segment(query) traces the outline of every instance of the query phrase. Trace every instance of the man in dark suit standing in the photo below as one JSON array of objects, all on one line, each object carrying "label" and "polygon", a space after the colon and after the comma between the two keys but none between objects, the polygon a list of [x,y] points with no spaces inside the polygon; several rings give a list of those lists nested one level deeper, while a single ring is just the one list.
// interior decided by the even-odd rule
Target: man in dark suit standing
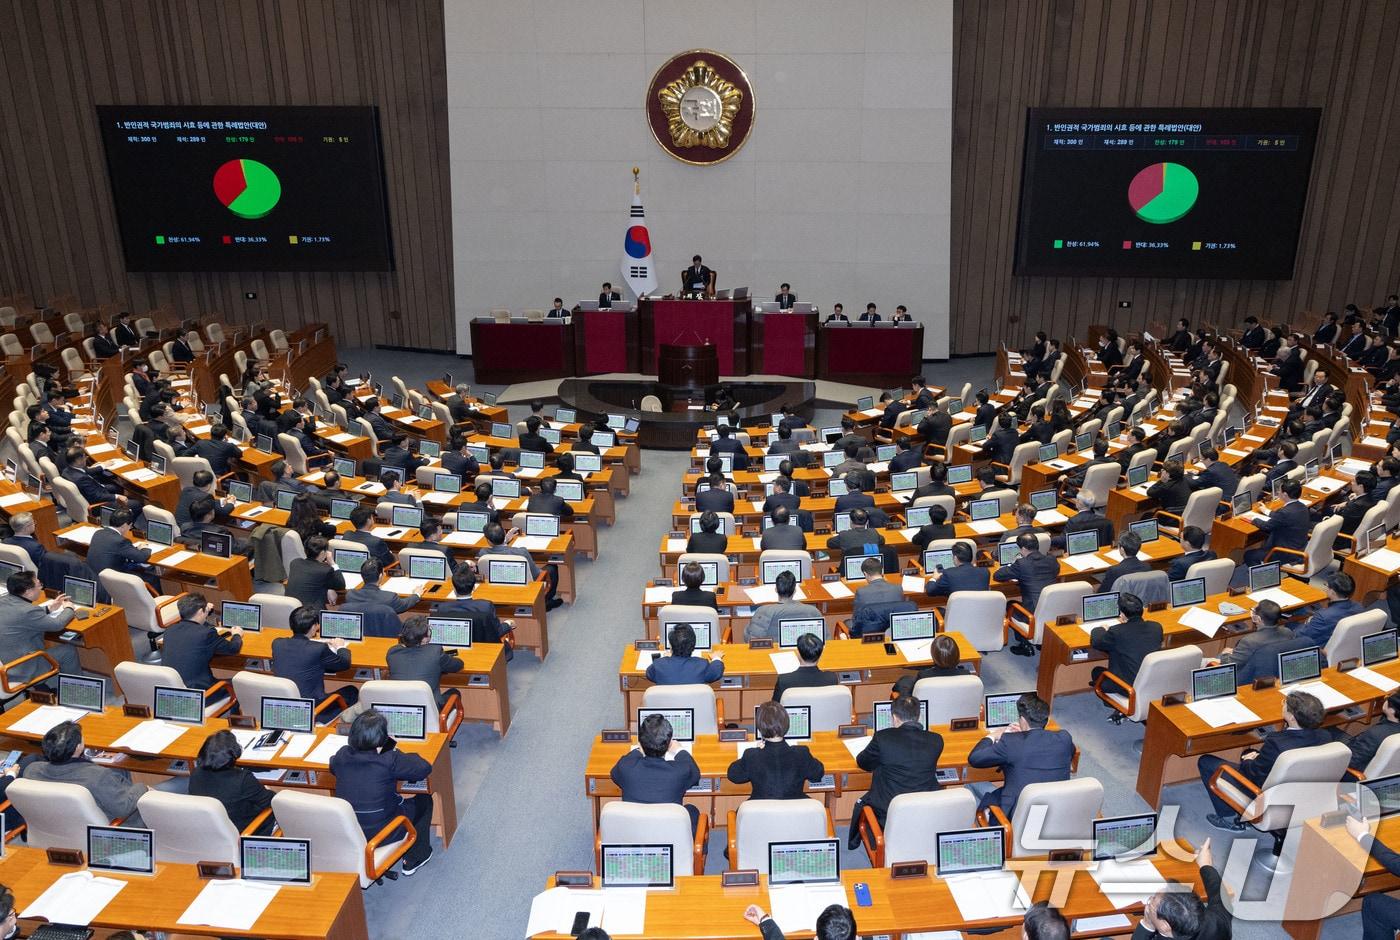
[{"label": "man in dark suit standing", "polygon": [[621,299],[620,294],[614,290],[610,282],[603,282],[598,300],[598,305],[599,309],[610,309],[613,303]]},{"label": "man in dark suit standing", "polygon": [[881,318],[877,310],[876,304],[872,302],[867,304],[865,312],[859,318],[859,322],[879,322]]},{"label": "man in dark suit standing", "polygon": [[639,750],[632,750],[622,756],[612,769],[610,777],[619,788],[622,801],[646,804],[683,804],[691,816],[692,831],[698,826],[699,810],[684,802],[685,793],[699,782],[700,770],[693,757],[674,740],[672,727],[664,715],[652,714],[643,719],[638,732]]},{"label": "man in dark suit standing", "polygon": [[1032,783],[1069,780],[1075,748],[1071,735],[1065,730],[1047,731],[1050,707],[1032,691],[1021,696],[1017,703],[1018,720],[1003,728],[993,729],[970,751],[968,765],[977,768],[1001,768],[1004,780],[1003,785],[984,794],[980,801],[979,810],[997,805],[1008,818],[1013,818],[1017,801],[1023,788]]},{"label": "man in dark suit standing", "polygon": [[679,623],[672,628],[668,638],[670,654],[656,658],[647,668],[645,675],[648,680],[658,685],[706,684],[718,681],[724,673],[723,653],[718,650],[713,651],[709,660],[693,655],[696,644],[696,638],[693,628],[687,623]]},{"label": "man in dark suit standing", "polygon": [[989,589],[990,579],[990,569],[973,566],[973,553],[967,542],[959,541],[954,543],[951,549],[955,565],[950,570],[939,566],[935,569],[936,576],[931,578],[926,585],[926,592],[929,596],[938,597],[948,596],[958,591],[984,591]]},{"label": "man in dark suit standing", "polygon": [[[274,639],[272,643],[272,670],[274,675],[292,680],[296,684],[299,695],[320,703],[329,697],[324,688],[324,675],[337,673],[350,668],[351,658],[345,639],[336,638],[320,641],[318,609],[302,606],[293,611],[288,619],[292,636]],[[336,690],[349,707],[358,701],[358,687],[352,684]]]},{"label": "man in dark suit standing", "polygon": [[[1104,692],[1118,692],[1126,697],[1147,655],[1160,649],[1162,645],[1162,628],[1158,622],[1143,619],[1143,601],[1133,593],[1119,594],[1119,622],[1107,627],[1097,627],[1090,633],[1090,643],[1093,648],[1108,655],[1108,667],[1094,667],[1091,673],[1091,685],[1106,671],[1113,675],[1103,683]],[[1109,709],[1109,719],[1116,724],[1123,722],[1123,714],[1115,709]]]},{"label": "man in dark suit standing", "polygon": [[692,265],[683,272],[682,279],[682,293],[706,292],[710,289],[713,272],[703,264],[701,255],[697,254],[692,257]]},{"label": "man in dark suit standing", "polygon": [[176,603],[180,621],[166,629],[162,635],[162,664],[174,668],[186,686],[192,689],[208,690],[216,681],[210,668],[211,659],[218,655],[232,655],[241,651],[243,630],[238,626],[231,627],[227,637],[221,636],[206,620],[214,608],[201,593],[187,593]]},{"label": "man in dark suit standing", "polygon": [[776,681],[773,694],[773,701],[781,702],[783,695],[788,689],[833,686],[839,683],[838,673],[821,670],[817,665],[824,650],[824,640],[815,634],[805,633],[798,637],[796,649],[800,664],[798,668],[792,672],[780,674]]},{"label": "man in dark suit standing", "polygon": [[1187,526],[1182,531],[1180,540],[1184,551],[1183,555],[1173,560],[1168,569],[1168,577],[1171,582],[1184,579],[1191,566],[1199,562],[1216,560],[1216,552],[1204,548],[1206,533],[1197,526]]},{"label": "man in dark suit standing", "polygon": [[1267,338],[1267,333],[1259,323],[1257,317],[1249,316],[1244,319],[1244,328],[1241,338],[1240,343],[1245,349],[1253,351],[1259,349],[1265,342]]},{"label": "man in dark suit standing", "polygon": [[930,403],[924,418],[920,420],[916,430],[917,435],[927,444],[934,445],[941,448],[945,446],[952,427],[952,417],[945,411]]},{"label": "man in dark suit standing", "polygon": [[[1235,769],[1256,785],[1262,784],[1281,755],[1288,750],[1325,744],[1333,739],[1321,726],[1325,713],[1322,703],[1308,692],[1293,691],[1286,696],[1282,711],[1285,726],[1283,730],[1268,733],[1259,748],[1245,751]],[[1234,832],[1244,831],[1246,827],[1231,806],[1209,789],[1210,781],[1219,768],[1229,763],[1213,753],[1199,757],[1198,770],[1216,812],[1207,816],[1208,823],[1218,829]]]},{"label": "man in dark suit standing", "polygon": [[864,807],[870,807],[880,825],[884,825],[890,802],[900,794],[933,791],[941,788],[936,773],[944,742],[940,735],[925,729],[919,722],[920,708],[919,700],[910,695],[900,695],[891,705],[891,727],[874,733],[869,743],[856,757],[859,768],[872,773],[870,788],[853,809],[848,848],[854,851],[860,843],[858,820]]},{"label": "man in dark suit standing", "polygon": [[1313,524],[1308,508],[1301,502],[1302,482],[1296,479],[1286,480],[1282,488],[1286,503],[1270,515],[1252,520],[1255,526],[1268,534],[1262,548],[1252,549],[1246,552],[1243,559],[1245,566],[1261,563],[1271,549],[1278,547],[1300,552],[1306,547]]},{"label": "man in dark suit standing", "polygon": [[791,309],[797,300],[797,296],[790,291],[790,285],[785,282],[781,284],[779,293],[775,296],[774,301],[779,304],[779,309],[784,310]]}]

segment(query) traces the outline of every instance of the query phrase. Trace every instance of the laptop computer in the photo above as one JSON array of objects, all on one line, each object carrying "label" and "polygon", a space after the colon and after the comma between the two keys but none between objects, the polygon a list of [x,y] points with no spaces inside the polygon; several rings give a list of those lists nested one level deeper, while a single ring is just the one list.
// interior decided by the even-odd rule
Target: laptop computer
[{"label": "laptop computer", "polygon": [[989,729],[1009,726],[1019,719],[1018,701],[1035,690],[1022,691],[988,694],[984,695],[984,725]]},{"label": "laptop computer", "polygon": [[63,593],[69,597],[76,606],[90,609],[96,605],[97,591],[97,581],[70,576],[65,576],[63,582]]},{"label": "laptop computer", "polygon": [[779,575],[785,571],[790,572],[800,583],[802,576],[802,563],[800,559],[769,559],[761,562],[761,580],[763,584],[768,585],[775,584]]},{"label": "laptop computer", "polygon": [[202,725],[204,717],[205,704],[204,700],[205,694],[202,690],[161,686],[155,686],[154,692],[153,718],[160,720],[165,720],[188,724]]},{"label": "laptop computer", "polygon": [[969,514],[972,521],[995,519],[1001,514],[999,499],[982,499],[970,502],[968,506]]},{"label": "laptop computer", "polygon": [[1319,679],[1321,672],[1321,647],[1315,646],[1277,654],[1278,658],[1278,673],[1281,686],[1286,687],[1299,683]]},{"label": "laptop computer", "polygon": [[431,642],[450,648],[469,648],[472,644],[472,634],[473,620],[469,618],[430,616],[428,622]]},{"label": "laptop computer", "polygon": [[240,841],[240,877],[245,880],[297,885],[307,885],[311,883],[311,843],[308,839],[241,836]]},{"label": "laptop computer", "polygon": [[1085,629],[1091,629],[1096,626],[1105,626],[1119,618],[1120,612],[1118,591],[1088,595],[1082,598],[1082,624]]},{"label": "laptop computer", "polygon": [[768,883],[770,887],[797,884],[840,884],[839,844],[837,839],[820,840],[771,842],[768,847],[769,855]]},{"label": "laptop computer", "polygon": [[1170,583],[1170,599],[1172,608],[1186,607],[1204,603],[1206,596],[1205,578],[1192,578]]},{"label": "laptop computer", "polygon": [[929,610],[894,612],[889,615],[889,627],[888,638],[892,641],[931,639],[935,634],[934,612]]},{"label": "laptop computer", "polygon": [[603,888],[670,888],[674,886],[674,860],[672,856],[673,848],[672,844],[615,844],[603,843],[600,847],[601,866],[600,871]]},{"label": "laptop computer", "polygon": [[1192,701],[1206,701],[1211,699],[1235,696],[1237,689],[1237,666],[1231,663],[1201,668],[1192,671]]},{"label": "laptop computer", "polygon": [[1139,536],[1142,543],[1146,543],[1158,540],[1160,536],[1158,519],[1146,519],[1130,523],[1129,530],[1135,533]]},{"label": "laptop computer", "polygon": [[268,731],[287,731],[297,733],[309,733],[313,730],[315,701],[308,698],[288,698],[265,696],[261,703],[259,724],[261,729]]},{"label": "laptop computer", "polygon": [[222,602],[220,618],[224,627],[237,627],[250,632],[258,632],[261,628],[261,603],[233,601],[226,600]]},{"label": "laptop computer", "polygon": [[389,733],[393,738],[401,740],[426,740],[426,709],[425,705],[376,703],[372,708],[386,718]]},{"label": "laptop computer", "polygon": [[1158,818],[1156,812],[1101,818],[1092,820],[1092,829],[1094,845],[1093,856],[1094,861],[1125,860],[1156,856],[1158,849],[1156,835]]},{"label": "laptop computer", "polygon": [[57,703],[62,706],[94,713],[102,713],[105,708],[106,679],[64,674],[58,674]]},{"label": "laptop computer", "polygon": [[1363,636],[1361,641],[1362,659],[1363,665],[1368,667],[1391,661],[1397,658],[1397,630],[1391,629]]},{"label": "laptop computer", "polygon": [[487,563],[486,581],[491,584],[523,586],[529,582],[529,568],[527,562],[523,559],[488,558]]},{"label": "laptop computer", "polygon": [[670,649],[669,642],[672,631],[678,626],[687,625],[691,628],[695,636],[695,650],[708,650],[713,648],[714,639],[711,622],[705,621],[666,621],[659,626],[663,649]]},{"label": "laptop computer", "polygon": [[88,825],[87,830],[87,847],[88,869],[115,872],[123,874],[154,874],[154,832],[150,829]]},{"label": "laptop computer", "polygon": [[[784,706],[789,718],[789,728],[784,737],[789,741],[810,741],[812,736],[811,721],[811,707],[806,705]],[[755,707],[755,722],[757,718],[758,708]]]},{"label": "laptop computer", "polygon": [[794,648],[802,635],[811,634],[824,640],[826,631],[824,619],[818,618],[786,618],[777,620],[779,645],[782,648]]},{"label": "laptop computer", "polygon": [[638,728],[649,715],[657,714],[667,719],[671,726],[673,739],[682,742],[691,742],[695,740],[694,725],[694,708],[655,708],[639,707],[637,711],[637,720]]},{"label": "laptop computer", "polygon": [[1096,530],[1082,530],[1065,534],[1066,544],[1066,555],[1075,556],[1094,553],[1099,549],[1098,533]]},{"label": "laptop computer", "polygon": [[445,556],[436,553],[432,555],[412,555],[407,558],[408,566],[407,574],[409,578],[417,580],[434,581],[446,581],[448,576],[447,560]]},{"label": "laptop computer", "polygon": [[[873,729],[878,732],[892,726],[892,701],[878,701],[872,704]],[[919,699],[920,716],[919,721],[924,728],[928,728],[928,702],[924,699]]]},{"label": "laptop computer", "polygon": [[941,878],[979,872],[1000,871],[1004,865],[1005,851],[1005,830],[999,827],[942,831],[936,834],[936,873]]},{"label": "laptop computer", "polygon": [[363,639],[363,622],[364,616],[362,612],[333,611],[321,610],[318,615],[321,637],[326,638],[338,638],[353,642]]}]

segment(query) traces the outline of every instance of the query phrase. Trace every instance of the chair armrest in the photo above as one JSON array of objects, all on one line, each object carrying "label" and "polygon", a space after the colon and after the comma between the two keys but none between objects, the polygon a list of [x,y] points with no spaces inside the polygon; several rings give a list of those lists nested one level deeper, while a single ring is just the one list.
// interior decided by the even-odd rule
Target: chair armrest
[{"label": "chair armrest", "polygon": [[313,715],[318,718],[333,705],[338,704],[340,712],[349,707],[346,702],[338,692],[330,695],[313,709]]},{"label": "chair armrest", "polygon": [[205,692],[206,699],[213,693],[220,691],[226,692],[228,696],[227,700],[221,704],[218,710],[212,715],[207,717],[221,717],[226,714],[238,703],[235,692],[228,680],[219,680],[209,687]]},{"label": "chair armrest", "polygon": [[254,835],[264,822],[271,818],[273,810],[269,807],[262,811],[250,821],[249,825],[243,830],[241,834],[246,836],[250,836]]},{"label": "chair armrest", "polygon": [[731,625],[725,627],[721,635],[721,642],[725,644],[733,643],[733,627]]},{"label": "chair armrest", "polygon": [[941,633],[946,631],[946,621],[943,609],[934,606],[933,611],[936,623],[936,633]]},{"label": "chair armrest", "polygon": [[1010,470],[1010,465],[1008,464],[995,461],[989,461],[987,465],[994,467],[999,467],[1008,471]]},{"label": "chair armrest", "polygon": [[[1105,704],[1126,716],[1132,715],[1137,710],[1136,688],[1106,669],[1094,681],[1092,688],[1094,692]],[[1102,684],[1111,679],[1121,687],[1128,689],[1128,705],[1126,710],[1113,700],[1109,694],[1103,691]]]},{"label": "chair armrest", "polygon": [[[6,830],[4,834],[4,842],[8,843],[27,830],[27,824],[22,824],[11,830]],[[13,807],[10,800],[6,800],[0,804],[0,814]]]},{"label": "chair armrest", "polygon": [[723,699],[717,695],[715,699],[716,718],[717,726],[722,728],[724,725],[724,716]]},{"label": "chair armrest", "polygon": [[871,807],[863,805],[861,813],[855,823],[859,828],[860,836],[874,867],[881,868],[885,867],[884,848],[884,838],[882,830]]},{"label": "chair armrest", "polygon": [[1178,527],[1184,526],[1184,521],[1181,515],[1164,510],[1157,510],[1155,514],[1158,518],[1165,517],[1176,521]]},{"label": "chair armrest", "polygon": [[[708,848],[709,818],[707,814],[701,813],[698,819],[698,823],[693,843],[692,869],[694,874],[703,875]],[[598,850],[599,856],[601,851],[601,843],[599,843]]]},{"label": "chair armrest", "polygon": [[1284,547],[1276,546],[1270,549],[1265,559],[1266,562],[1273,557],[1275,553],[1282,552],[1296,557],[1306,562],[1307,556],[1305,552]]},{"label": "chair armrest", "polygon": [[[406,816],[398,815],[366,843],[364,864],[366,873],[371,880],[378,880],[400,860],[411,847],[417,834],[413,826]],[[405,835],[398,848],[394,849],[382,867],[376,866],[374,862],[375,850],[382,844],[398,829],[404,830]]]},{"label": "chair armrest", "polygon": [[1357,781],[1363,781],[1366,779],[1364,775],[1361,771],[1352,768],[1348,768],[1345,772],[1345,774],[1349,779]]},{"label": "chair armrest", "polygon": [[[1018,602],[1012,601],[1009,605],[1008,615],[1006,619],[1008,627],[1028,640],[1035,635],[1035,621],[1034,614],[1027,610]],[[1026,617],[1027,632],[1022,630],[1018,622],[1009,615],[1013,611],[1019,612]]]},{"label": "chair armrest", "polygon": [[727,815],[728,865],[730,871],[738,871],[737,828],[737,810],[730,810]]},{"label": "chair armrest", "polygon": [[449,695],[447,701],[439,710],[440,730],[450,739],[455,736],[463,720],[463,708],[460,693],[453,695]]},{"label": "chair armrest", "polygon": [[987,828],[1000,826],[1006,830],[1006,843],[1010,846],[1014,846],[1013,829],[1010,821],[1000,807],[993,805],[984,810],[979,811],[977,815],[977,822],[979,827]]},{"label": "chair armrest", "polygon": [[1260,792],[1260,788],[1246,777],[1236,768],[1228,764],[1222,764],[1212,776],[1208,784],[1209,791],[1217,796],[1242,817],[1247,809],[1249,804],[1242,806],[1237,806],[1232,796],[1221,791],[1219,784],[1220,779],[1225,776],[1229,776],[1233,782],[1246,792],[1257,796]]},{"label": "chair armrest", "polygon": [[601,828],[595,828],[594,851],[595,865],[599,866],[597,870],[601,871],[602,860],[601,853],[601,847],[602,843],[601,836]]},{"label": "chair armrest", "polygon": [[837,620],[832,629],[832,635],[833,639],[850,638],[849,628],[845,621],[841,620]]},{"label": "chair armrest", "polygon": [[[58,674],[60,667],[56,660],[45,651],[40,649],[7,663],[0,663],[0,690],[8,694],[22,691]],[[41,658],[47,661],[50,668],[29,680],[25,680],[17,685],[11,685],[9,671],[25,663]]]},{"label": "chair armrest", "polygon": [[827,807],[825,811],[826,815],[827,829],[827,838],[835,838],[835,830],[833,818],[829,807]]}]

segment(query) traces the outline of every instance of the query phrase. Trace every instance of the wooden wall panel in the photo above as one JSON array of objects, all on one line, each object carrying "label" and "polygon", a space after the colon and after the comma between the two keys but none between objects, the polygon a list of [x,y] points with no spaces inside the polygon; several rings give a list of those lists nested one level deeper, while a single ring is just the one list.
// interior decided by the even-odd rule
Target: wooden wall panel
[{"label": "wooden wall panel", "polygon": [[[1400,3],[1377,0],[962,0],[956,12],[952,291],[953,353],[992,351],[1001,342],[1020,346],[1040,327],[1057,336],[1084,336],[1091,321],[1133,330],[1181,317],[1232,324],[1251,312],[1283,320],[1301,311],[1380,303],[1400,282],[1400,71],[1395,66],[1395,50],[1400,47]],[[1294,276],[1290,281],[1190,279],[1012,277],[1026,108],[1033,106],[1114,106],[1322,107],[1323,118]],[[1119,299],[1132,301],[1129,311],[1117,308]]]},{"label": "wooden wall panel", "polygon": [[[166,305],[183,315],[217,315],[233,322],[329,323],[340,346],[387,344],[447,350],[454,349],[446,78],[441,0],[10,0],[0,11],[0,295],[23,291],[39,299],[73,292],[86,304],[119,300],[135,311]],[[124,266],[94,107],[98,104],[375,105],[379,107],[396,271],[381,273],[130,274]],[[244,301],[244,291],[257,292],[257,301]]]}]

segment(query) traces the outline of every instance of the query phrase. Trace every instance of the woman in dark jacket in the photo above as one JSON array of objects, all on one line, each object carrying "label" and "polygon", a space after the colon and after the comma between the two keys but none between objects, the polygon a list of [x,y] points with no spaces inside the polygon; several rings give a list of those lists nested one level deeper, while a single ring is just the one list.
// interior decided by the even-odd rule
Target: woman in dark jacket
[{"label": "woman in dark jacket", "polygon": [[327,539],[335,537],[337,531],[334,525],[322,519],[319,509],[311,496],[301,492],[293,499],[287,526],[300,536],[304,545],[313,536],[320,536]]},{"label": "woman in dark jacket", "polygon": [[789,745],[785,739],[790,726],[789,716],[785,708],[777,702],[768,701],[757,707],[756,727],[762,744],[746,751],[729,766],[727,776],[729,781],[735,783],[750,783],[752,787],[751,799],[804,799],[803,781],[818,783],[825,773],[823,764],[813,756],[805,745]]},{"label": "woman in dark jacket", "polygon": [[[201,747],[189,780],[190,795],[212,797],[223,805],[231,821],[241,834],[256,817],[271,806],[273,793],[254,777],[251,771],[236,764],[243,751],[232,731],[222,730],[208,737]],[[272,833],[275,822],[270,815],[257,829],[256,834],[264,835]]]},{"label": "woman in dark jacket", "polygon": [[417,794],[406,800],[395,790],[399,781],[422,781],[430,775],[432,767],[423,757],[398,751],[394,740],[389,736],[387,721],[382,714],[370,708],[356,717],[351,727],[347,745],[330,758],[329,767],[336,779],[335,795],[349,802],[367,839],[375,836],[393,819],[400,815],[407,816],[415,832],[412,844],[403,858],[403,875],[411,875],[432,857],[430,828],[433,798],[428,794]]}]

